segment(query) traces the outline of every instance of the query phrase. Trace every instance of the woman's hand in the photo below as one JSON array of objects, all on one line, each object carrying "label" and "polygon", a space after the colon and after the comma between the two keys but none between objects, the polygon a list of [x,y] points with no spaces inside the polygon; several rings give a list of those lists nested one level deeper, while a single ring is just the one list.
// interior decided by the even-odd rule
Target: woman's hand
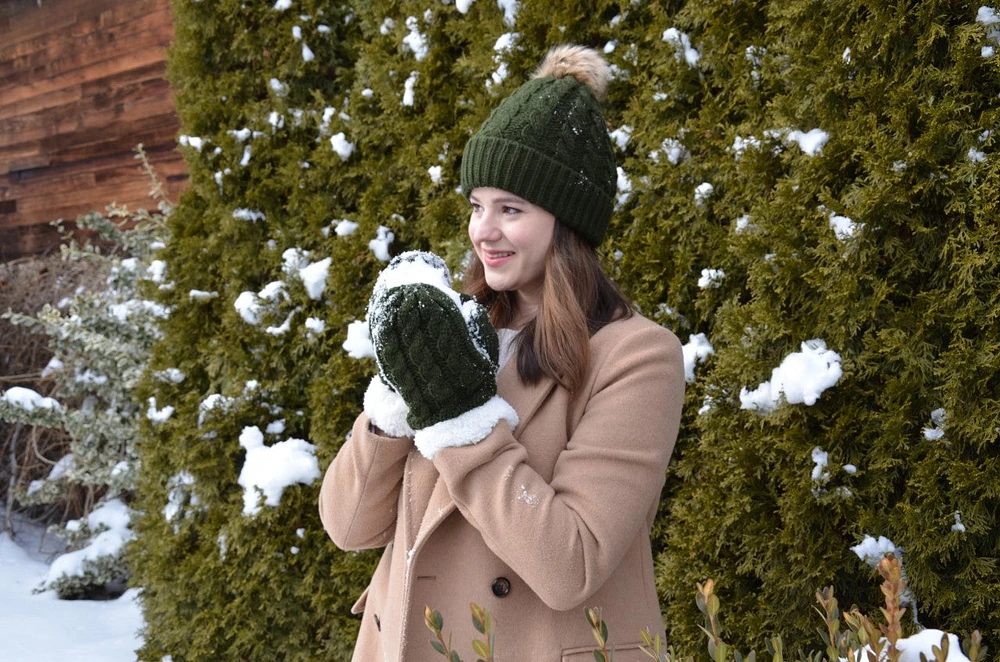
[{"label": "woman's hand", "polygon": [[445,420],[454,418],[485,403],[496,394],[496,378],[498,347],[497,335],[482,307],[466,296],[460,309],[453,299],[436,287],[423,283],[415,283],[393,287],[381,295],[369,311],[372,337],[378,363],[384,380],[401,395],[409,408],[408,424],[417,431]]},{"label": "woman's hand", "polygon": [[417,446],[425,456],[432,457],[437,447],[472,444],[483,438],[501,417],[516,425],[516,416],[510,406],[496,397],[496,377],[498,362],[499,342],[486,310],[472,298],[451,290],[447,269],[442,260],[433,254],[412,252],[396,257],[380,276],[369,303],[368,320],[382,387],[399,395],[407,410],[405,421],[414,430]]}]

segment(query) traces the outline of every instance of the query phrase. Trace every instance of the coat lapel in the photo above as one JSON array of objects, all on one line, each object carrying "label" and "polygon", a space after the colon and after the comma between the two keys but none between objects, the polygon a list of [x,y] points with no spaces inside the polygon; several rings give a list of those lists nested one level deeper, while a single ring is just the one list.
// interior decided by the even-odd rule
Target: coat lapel
[{"label": "coat lapel", "polygon": [[438,473],[432,462],[424,457],[415,449],[409,454],[403,482],[403,492],[402,507],[405,511],[404,521],[406,541],[406,550],[413,548],[427,511],[427,507],[439,478]]},{"label": "coat lapel", "polygon": [[543,376],[536,385],[524,385],[517,374],[515,354],[508,362],[498,376],[497,390],[499,396],[505,399],[514,408],[518,415],[519,421],[514,437],[519,438],[520,432],[527,424],[556,384],[555,380],[547,376]]},{"label": "coat lapel", "polygon": [[[555,380],[547,376],[543,376],[536,385],[524,385],[517,374],[515,353],[508,361],[497,377],[497,394],[506,400],[518,414],[519,423],[514,432],[514,437],[519,439],[519,433],[528,423],[556,384]],[[433,531],[456,507],[442,478],[438,476],[419,529],[412,543],[414,547],[419,546]]]}]

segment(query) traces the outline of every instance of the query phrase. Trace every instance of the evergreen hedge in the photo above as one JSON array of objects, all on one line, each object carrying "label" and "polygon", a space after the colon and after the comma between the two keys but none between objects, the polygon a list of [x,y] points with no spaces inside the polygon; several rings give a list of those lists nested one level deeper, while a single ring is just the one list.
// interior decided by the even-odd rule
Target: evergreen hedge
[{"label": "evergreen hedge", "polygon": [[[982,55],[991,38],[973,6],[957,3],[802,3],[692,5],[681,11],[698,30],[706,59],[704,78],[677,103],[700,105],[688,115],[687,135],[700,137],[692,148],[690,181],[710,180],[717,191],[699,218],[688,204],[689,224],[705,242],[715,240],[707,267],[725,270],[723,284],[697,293],[693,309],[716,350],[709,370],[690,395],[712,397],[711,408],[687,422],[690,440],[676,464],[660,566],[667,622],[676,641],[692,642],[700,637],[687,597],[694,582],[711,575],[731,607],[740,645],[748,647],[775,630],[799,639],[811,633],[812,592],[832,582],[843,605],[876,603],[866,566],[850,548],[866,536],[885,537],[898,547],[921,625],[966,633],[981,627],[988,642],[1000,636],[996,515],[1000,501],[997,450],[1000,334],[998,296],[997,160],[993,152],[1000,110],[997,58]],[[840,357],[843,376],[811,406],[783,403],[769,413],[745,407],[740,390],[752,391],[804,342],[819,338]],[[807,133],[818,127],[829,139],[813,156],[792,142],[788,129]],[[737,137],[761,140],[736,156]],[[943,427],[931,412],[946,411]]]},{"label": "evergreen hedge", "polygon": [[[998,167],[995,155],[1000,60],[983,49],[1000,41],[990,13],[963,3],[761,2],[525,2],[380,0],[340,7],[313,0],[177,2],[169,74],[175,88],[191,185],[169,219],[171,239],[162,254],[173,289],[160,294],[172,312],[137,396],[176,408],[169,421],[143,423],[134,582],[142,586],[146,631],[140,659],[348,659],[359,621],[348,610],[370,576],[377,554],[340,553],[326,538],[316,512],[318,481],[286,489],[279,503],[245,516],[240,435],[256,426],[269,446],[288,438],[309,439],[324,470],[349,430],[374,363],[352,357],[343,347],[387,255],[415,247],[439,252],[457,272],[467,252],[466,203],[456,190],[463,144],[498,101],[522,83],[550,45],[570,41],[602,48],[617,73],[605,109],[622,165],[618,214],[603,250],[607,267],[645,315],[673,329],[689,347],[693,364],[682,430],[657,526],[658,576],[668,632],[679,651],[701,651],[694,584],[712,576],[727,605],[730,642],[746,650],[773,633],[811,639],[814,590],[833,583],[842,603],[876,608],[873,572],[850,548],[869,534],[896,543],[923,623],[959,632],[981,627],[988,642],[1000,635],[996,558],[998,387]],[[743,400],[788,356],[816,338],[838,354],[843,375],[810,406],[778,401],[771,411],[741,409]],[[829,455],[826,466],[813,460],[816,447]]]}]

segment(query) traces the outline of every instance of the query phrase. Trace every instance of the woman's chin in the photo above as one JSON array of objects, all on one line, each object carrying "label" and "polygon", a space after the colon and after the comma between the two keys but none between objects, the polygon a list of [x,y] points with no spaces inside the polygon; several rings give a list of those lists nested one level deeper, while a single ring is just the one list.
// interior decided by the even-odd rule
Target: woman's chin
[{"label": "woman's chin", "polygon": [[493,290],[498,292],[507,291],[511,289],[506,279],[498,277],[491,277],[487,273],[486,278],[487,285]]}]

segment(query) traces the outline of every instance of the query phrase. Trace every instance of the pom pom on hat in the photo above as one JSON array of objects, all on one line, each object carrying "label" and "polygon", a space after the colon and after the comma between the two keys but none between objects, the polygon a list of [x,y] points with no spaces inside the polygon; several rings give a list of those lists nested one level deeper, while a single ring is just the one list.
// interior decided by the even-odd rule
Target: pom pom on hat
[{"label": "pom pom on hat", "polygon": [[586,47],[575,45],[562,45],[551,48],[542,63],[534,73],[531,78],[551,77],[556,78],[572,77],[589,88],[597,101],[602,101],[606,93],[608,83],[611,77],[611,69],[603,57],[594,50]]},{"label": "pom pom on hat", "polygon": [[462,193],[468,197],[476,187],[490,187],[505,190],[545,209],[595,247],[601,243],[610,220],[617,188],[616,162],[612,142],[598,103],[605,93],[611,74],[608,64],[596,50],[576,45],[563,45],[552,48],[533,77],[500,103],[466,145],[461,166]]}]

